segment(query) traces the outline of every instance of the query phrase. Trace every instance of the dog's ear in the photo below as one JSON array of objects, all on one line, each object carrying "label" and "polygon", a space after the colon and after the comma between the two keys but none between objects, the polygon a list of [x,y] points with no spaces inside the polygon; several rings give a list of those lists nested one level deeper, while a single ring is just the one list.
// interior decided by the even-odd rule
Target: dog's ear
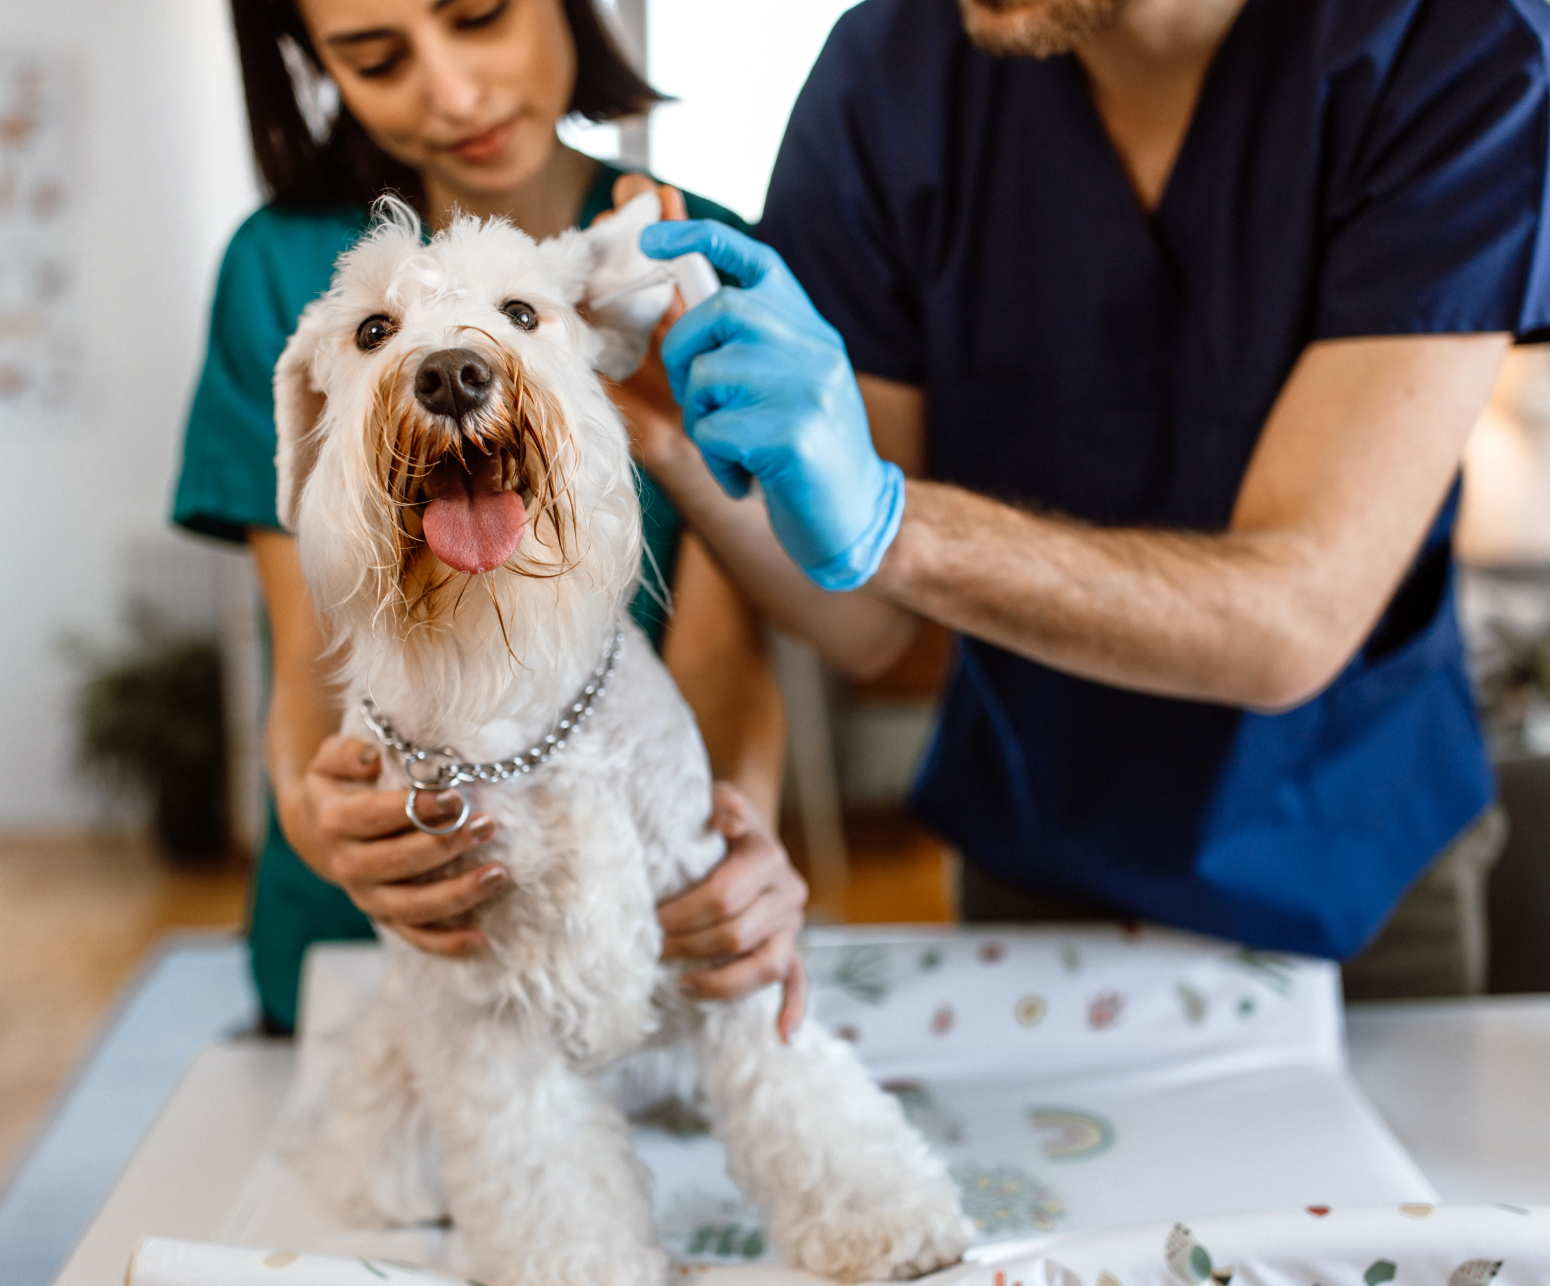
[{"label": "dog's ear", "polygon": [[570,229],[544,240],[538,246],[545,266],[552,278],[562,299],[573,306],[579,304],[588,293],[588,282],[598,260],[598,247],[588,233]]},{"label": "dog's ear", "polygon": [[[587,318],[601,342],[593,364],[607,378],[618,381],[628,378],[639,366],[648,351],[651,333],[673,300],[673,285],[665,277],[663,264],[646,256],[639,248],[640,231],[661,218],[662,205],[655,186],[630,200],[609,218],[595,222],[584,232],[572,235],[586,247],[584,297]],[[662,281],[642,288],[638,283],[656,276]]]},{"label": "dog's ear", "polygon": [[660,262],[649,258],[639,250],[640,235],[644,228],[662,219],[662,206],[658,191],[653,187],[630,200],[606,217],[600,218],[578,236],[586,248],[591,262],[586,264],[588,300],[600,297],[661,269]]},{"label": "dog's ear", "polygon": [[283,529],[295,533],[301,494],[318,456],[320,441],[317,430],[325,405],[325,397],[314,379],[314,363],[323,333],[317,302],[303,310],[297,328],[288,341],[275,368],[273,380],[276,434],[277,514]]}]

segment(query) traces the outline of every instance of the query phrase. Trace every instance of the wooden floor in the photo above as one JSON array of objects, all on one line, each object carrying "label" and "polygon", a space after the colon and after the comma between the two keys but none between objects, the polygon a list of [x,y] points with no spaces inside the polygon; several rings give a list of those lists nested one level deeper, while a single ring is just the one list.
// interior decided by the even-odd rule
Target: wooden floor
[{"label": "wooden floor", "polygon": [[172,870],[139,836],[50,835],[0,838],[0,1188],[93,1035],[117,991],[161,936],[178,928],[239,928],[243,914],[246,878],[240,867],[211,873]]},{"label": "wooden floor", "polygon": [[[845,824],[850,881],[844,890],[827,898],[817,890],[809,907],[809,918],[820,923],[928,923],[952,921],[955,917],[952,864],[942,843],[902,812],[869,810],[850,813]],[[799,867],[803,864],[800,837],[788,825],[782,835]]]},{"label": "wooden floor", "polygon": [[[130,835],[109,838],[58,834],[0,839],[0,1189],[91,1040],[117,992],[162,935],[184,927],[239,929],[244,909],[246,875],[239,867],[213,872],[179,871],[161,860],[143,839]],[[874,813],[851,819],[848,828],[852,873],[848,889],[828,905],[814,902],[812,918],[832,922],[943,921],[952,915],[943,849],[904,817]]]}]

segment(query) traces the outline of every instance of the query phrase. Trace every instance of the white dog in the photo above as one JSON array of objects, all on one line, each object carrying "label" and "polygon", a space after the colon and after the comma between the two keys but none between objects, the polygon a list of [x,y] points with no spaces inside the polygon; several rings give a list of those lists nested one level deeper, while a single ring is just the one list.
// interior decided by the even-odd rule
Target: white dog
[{"label": "white dog", "polygon": [[692,1046],[710,1116],[738,1181],[787,1262],[842,1280],[908,1277],[957,1260],[969,1239],[953,1183],[888,1095],[873,1086],[849,1048],[807,1023],[787,1045],[777,1036],[773,988],[735,1004],[690,1002],[662,962],[655,904],[705,877],[724,852],[709,827],[709,766],[691,714],[644,636],[622,614],[636,579],[641,540],[626,433],[592,366],[601,342],[574,311],[597,252],[586,234],[569,233],[539,245],[507,224],[462,218],[426,245],[408,208],[389,205],[362,242],[342,258],[331,290],[307,309],[275,372],[281,521],[296,531],[306,578],[342,653],[350,733],[392,745],[383,788],[454,783],[501,827],[477,858],[507,864],[514,888],[479,913],[490,949],[466,960],[435,958],[386,933],[387,982],[362,1024],[311,1145],[320,1188],[358,1216],[409,1222],[451,1215],[488,1286],[646,1286],[664,1281],[668,1258],[655,1242],[644,1171],[630,1150],[627,1122],[597,1076],[639,1049],[675,1040]]}]

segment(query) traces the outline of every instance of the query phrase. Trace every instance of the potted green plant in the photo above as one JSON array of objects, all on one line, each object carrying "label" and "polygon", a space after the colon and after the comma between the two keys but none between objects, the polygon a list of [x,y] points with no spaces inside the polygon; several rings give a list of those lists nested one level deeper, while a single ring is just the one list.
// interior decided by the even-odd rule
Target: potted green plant
[{"label": "potted green plant", "polygon": [[153,833],[167,856],[179,864],[209,864],[225,860],[231,851],[221,654],[216,639],[173,629],[151,608],[141,603],[128,611],[128,645],[106,648],[78,641],[70,645],[79,678],[74,707],[77,766],[82,775],[113,795],[140,802],[148,808]]}]

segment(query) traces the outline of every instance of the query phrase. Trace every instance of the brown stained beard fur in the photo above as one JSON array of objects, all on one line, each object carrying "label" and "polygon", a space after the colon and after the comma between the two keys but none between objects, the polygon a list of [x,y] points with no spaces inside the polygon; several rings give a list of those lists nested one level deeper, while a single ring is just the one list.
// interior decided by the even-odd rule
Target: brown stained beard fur
[{"label": "brown stained beard fur", "polygon": [[[452,620],[470,584],[477,579],[489,594],[509,651],[510,635],[490,578],[499,571],[539,579],[559,577],[575,567],[570,551],[577,546],[575,512],[570,503],[570,471],[561,458],[573,445],[557,402],[524,377],[514,358],[491,339],[501,394],[489,409],[454,426],[421,410],[407,390],[403,360],[378,383],[364,428],[367,459],[373,463],[376,508],[388,518],[385,555],[377,569],[379,603],[412,631]],[[424,542],[421,512],[426,501],[422,481],[450,453],[467,469],[466,450],[502,453],[502,486],[531,494],[525,520],[531,532],[547,521],[560,557],[559,565],[540,568],[524,558],[520,549],[500,569],[477,576],[449,569],[432,555]]]}]

